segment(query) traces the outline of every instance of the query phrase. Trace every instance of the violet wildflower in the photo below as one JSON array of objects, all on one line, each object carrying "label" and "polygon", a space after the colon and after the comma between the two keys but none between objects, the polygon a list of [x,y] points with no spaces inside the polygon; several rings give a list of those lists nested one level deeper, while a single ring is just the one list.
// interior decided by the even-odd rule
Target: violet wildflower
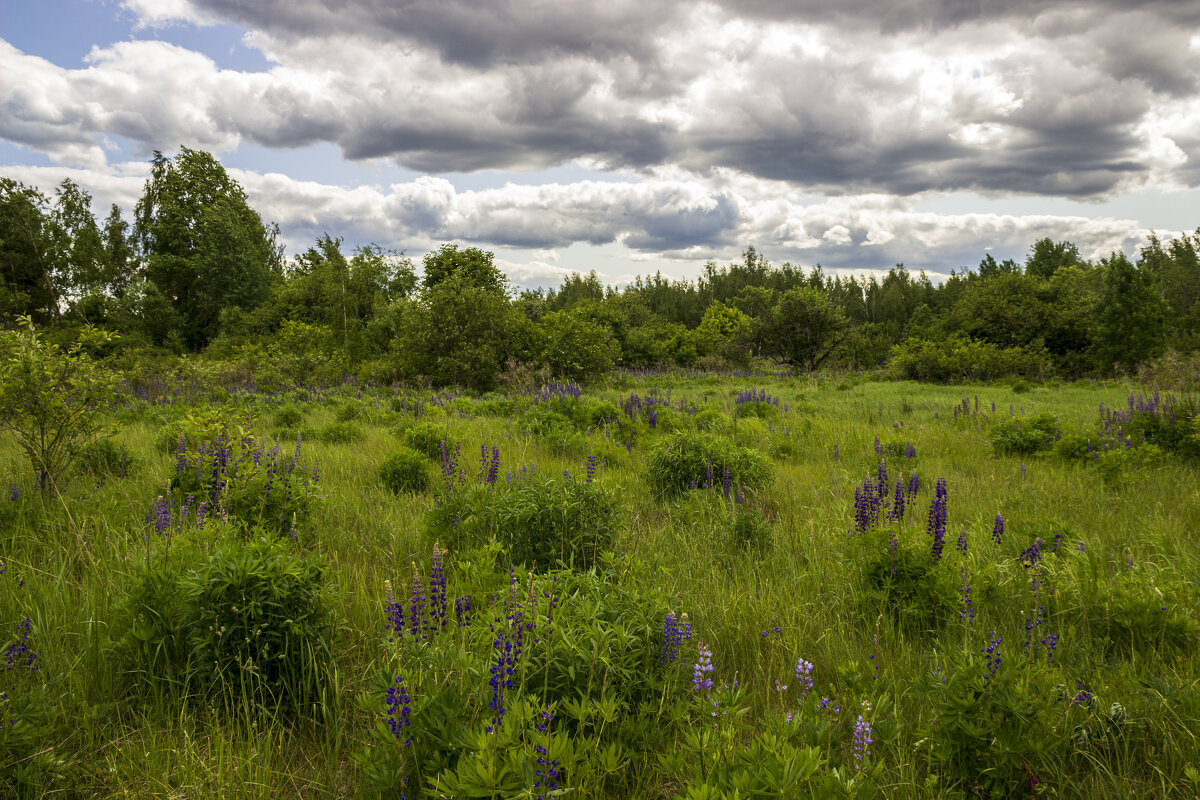
[{"label": "violet wildflower", "polygon": [[944,542],[947,517],[947,497],[946,482],[943,477],[939,477],[935,491],[935,497],[931,504],[928,517],[928,532],[933,538],[932,550],[933,562],[935,566],[941,559]]},{"label": "violet wildflower", "polygon": [[410,711],[410,699],[403,686],[402,677],[396,676],[394,686],[389,686],[386,693],[386,703],[388,711],[388,722],[397,741],[403,739],[404,746],[412,745],[412,741],[405,729],[411,726]]},{"label": "violet wildflower", "polygon": [[909,497],[909,499],[915,498],[919,492],[920,486],[920,481],[918,473],[914,470],[910,475],[907,489]]},{"label": "violet wildflower", "polygon": [[443,553],[436,541],[433,546],[430,582],[430,627],[436,632],[444,629],[447,622],[446,582],[443,560]]},{"label": "violet wildflower", "polygon": [[472,602],[470,596],[459,596],[455,601],[456,622],[461,627],[471,625],[471,620]]},{"label": "violet wildflower", "polygon": [[596,470],[596,455],[589,455],[587,460],[586,475],[586,483],[590,484],[593,480]]},{"label": "violet wildflower", "polygon": [[545,734],[545,744],[539,742],[535,749],[537,756],[537,767],[535,775],[534,789],[538,790],[537,800],[544,800],[556,792],[558,786],[557,781],[560,776],[559,763],[555,760],[550,759],[548,749],[550,742],[550,724],[554,718],[551,708],[548,704],[539,715],[541,721],[538,726],[538,732]]},{"label": "violet wildflower", "polygon": [[854,759],[860,764],[870,757],[870,748],[874,741],[872,737],[872,726],[866,716],[871,713],[872,707],[870,701],[862,701],[862,711],[856,719],[854,731]]},{"label": "violet wildflower", "polygon": [[968,537],[967,530],[964,528],[960,530],[960,534],[956,543],[956,548],[960,553],[965,555],[968,551]]},{"label": "violet wildflower", "polygon": [[6,670],[11,671],[14,667],[23,665],[29,670],[34,670],[38,668],[36,662],[39,657],[38,653],[32,650],[29,645],[29,637],[32,626],[31,619],[26,616],[17,628],[21,631],[19,641],[8,646],[5,651],[6,665]]},{"label": "violet wildflower", "polygon": [[894,521],[898,521],[903,518],[906,508],[906,495],[904,483],[902,479],[897,479],[893,496],[892,507],[887,518]]},{"label": "violet wildflower", "polygon": [[428,625],[425,619],[425,611],[426,599],[424,587],[414,562],[410,604],[410,632],[415,638],[419,638],[428,631]]},{"label": "violet wildflower", "polygon": [[806,697],[808,692],[812,690],[814,684],[812,672],[813,674],[814,665],[802,658],[797,661],[795,672],[796,679],[800,682],[802,692],[801,697]]},{"label": "violet wildflower", "polygon": [[384,584],[386,601],[385,608],[386,627],[389,632],[389,643],[399,636],[403,635],[405,624],[405,618],[401,603],[395,600],[392,586],[390,580],[385,580]]},{"label": "violet wildflower", "polygon": [[839,445],[835,444],[833,454],[833,459],[837,462],[840,458]]},{"label": "violet wildflower", "polygon": [[713,671],[712,658],[712,651],[702,642],[698,643],[698,659],[693,668],[693,689],[697,691],[704,690],[709,696],[714,685],[712,678],[708,675]]},{"label": "violet wildflower", "polygon": [[172,523],[172,513],[171,504],[160,495],[156,499],[152,504],[145,518],[146,524],[153,524],[156,533],[161,535],[168,531]]},{"label": "violet wildflower", "polygon": [[492,698],[489,705],[492,712],[491,724],[487,725],[487,732],[491,733],[499,727],[505,714],[504,695],[506,689],[512,688],[512,678],[514,671],[513,645],[504,629],[497,631],[494,623],[491,627],[495,636],[492,645],[496,653],[496,661],[490,669],[489,685],[492,690]]},{"label": "violet wildflower", "polygon": [[988,670],[984,678],[984,684],[985,688],[988,686],[998,670],[1002,662],[999,648],[1003,640],[993,631],[991,634],[991,642],[984,648],[980,652],[986,655],[986,663]]},{"label": "violet wildflower", "polygon": [[1001,545],[1005,529],[1005,522],[1001,514],[997,512],[995,519],[992,535],[992,539],[997,545]]}]

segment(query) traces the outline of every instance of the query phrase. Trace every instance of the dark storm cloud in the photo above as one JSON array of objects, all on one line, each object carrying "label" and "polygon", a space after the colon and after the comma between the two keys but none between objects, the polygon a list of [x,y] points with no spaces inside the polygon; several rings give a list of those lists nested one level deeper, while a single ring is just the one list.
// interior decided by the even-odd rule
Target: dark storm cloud
[{"label": "dark storm cloud", "polygon": [[[210,58],[162,43],[124,42],[94,51],[85,70],[66,70],[0,45],[0,68],[23,77],[16,85],[0,85],[0,136],[49,152],[63,163],[103,163],[103,137],[119,134],[143,149],[169,149],[182,142],[221,151],[243,140],[278,149],[332,141],[350,159],[391,158],[403,166],[430,173],[541,169],[581,159],[600,167],[642,170],[678,166],[700,176],[722,168],[825,193],[885,192],[899,194],[955,190],[1093,197],[1153,184],[1197,185],[1200,154],[1194,129],[1200,125],[1200,3],[1001,2],[930,0],[893,3],[851,2],[654,3],[643,0],[500,2],[481,0],[261,0],[191,0],[199,18],[239,23],[278,66],[265,73],[219,70]],[[152,6],[144,0],[125,0],[134,10]]]}]

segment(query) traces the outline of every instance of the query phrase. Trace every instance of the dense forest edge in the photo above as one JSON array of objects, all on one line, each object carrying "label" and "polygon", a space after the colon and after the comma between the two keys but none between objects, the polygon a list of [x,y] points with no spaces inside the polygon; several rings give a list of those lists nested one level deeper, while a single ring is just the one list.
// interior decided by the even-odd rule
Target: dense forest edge
[{"label": "dense forest edge", "polygon": [[1120,251],[1090,263],[1072,242],[1043,239],[1032,245],[1024,264],[985,255],[977,268],[956,270],[940,286],[898,264],[882,276],[827,275],[820,266],[773,265],[751,246],[735,264],[707,263],[696,281],[641,276],[621,289],[603,285],[596,273],[571,274],[555,290],[515,290],[484,249],[446,244],[425,256],[420,269],[406,256],[372,244],[346,252],[341,238],[327,233],[303,253],[285,259],[278,232],[249,205],[245,192],[212,155],[185,147],[172,159],[157,152],[131,225],[116,205],[98,222],[88,192],[66,179],[51,197],[11,179],[0,177],[0,320],[9,328],[23,314],[59,344],[75,341],[85,326],[117,334],[90,354],[108,359],[141,391],[199,372],[209,384],[266,388],[345,380],[479,389],[535,387],[550,379],[589,381],[614,371],[677,368],[733,372],[840,370],[927,381],[1080,379],[1141,374],[1154,385],[1194,389],[1200,333],[1200,231],[1167,241],[1152,237],[1134,261]]}]

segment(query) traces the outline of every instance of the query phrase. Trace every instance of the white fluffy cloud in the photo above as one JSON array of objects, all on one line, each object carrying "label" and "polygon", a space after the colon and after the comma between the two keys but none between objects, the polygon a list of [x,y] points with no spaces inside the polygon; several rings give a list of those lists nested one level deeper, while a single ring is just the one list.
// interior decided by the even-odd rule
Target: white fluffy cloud
[{"label": "white fluffy cloud", "polygon": [[[535,254],[528,262],[504,261],[505,270],[521,285],[556,283],[572,269],[552,263],[557,251],[576,243],[623,246],[636,255],[698,264],[709,258],[734,259],[746,243],[753,243],[773,260],[806,264],[820,263],[832,270],[884,269],[900,261],[941,274],[954,267],[975,265],[986,251],[1021,253],[1042,236],[1074,241],[1089,259],[1140,246],[1150,233],[1131,220],[1074,216],[991,214],[941,214],[915,210],[913,199],[878,194],[835,197],[813,202],[744,196],[730,189],[714,189],[693,181],[655,179],[528,186],[512,184],[482,191],[458,191],[445,179],[428,177],[388,186],[342,187],[241,170],[230,170],[265,219],[280,222],[292,251],[301,250],[325,232],[419,253],[448,240]],[[140,195],[145,177],[144,164],[131,164],[105,170],[28,167],[7,170],[14,178],[48,190],[67,176],[92,191],[101,210],[114,201],[129,209]]]},{"label": "white fluffy cloud", "polygon": [[248,27],[247,40],[277,64],[265,73],[222,70],[209,57],[161,42],[132,40],[96,48],[83,69],[64,69],[0,42],[0,72],[22,78],[0,86],[0,137],[44,150],[63,164],[102,165],[105,136],[124,136],[146,151],[184,144],[225,152],[245,141],[275,149],[333,142],[351,159],[389,157],[408,168],[433,173],[493,169],[536,169],[583,159],[612,168],[650,169],[675,165],[700,175],[721,168],[827,193],[979,190],[1092,198],[1146,186],[1200,186],[1199,52],[1192,46],[1200,16],[1169,2],[1126,8],[1081,2],[988,4],[972,16],[952,2],[905,3],[880,17],[875,4],[850,4],[835,13],[824,3],[758,3],[739,13],[732,4],[570,0],[518,3],[471,0],[364,0],[335,7],[317,0],[273,0],[252,4],[220,0],[177,0],[165,5],[132,0],[125,5],[147,24],[225,20]]}]

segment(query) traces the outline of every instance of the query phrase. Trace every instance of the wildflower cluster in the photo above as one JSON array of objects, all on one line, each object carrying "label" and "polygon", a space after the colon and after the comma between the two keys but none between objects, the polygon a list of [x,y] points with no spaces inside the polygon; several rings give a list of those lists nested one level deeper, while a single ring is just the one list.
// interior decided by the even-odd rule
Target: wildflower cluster
[{"label": "wildflower cluster", "polygon": [[945,477],[939,477],[935,489],[935,496],[931,504],[928,517],[927,530],[933,540],[932,547],[933,564],[937,564],[941,559],[944,546],[947,520],[947,493]]}]

